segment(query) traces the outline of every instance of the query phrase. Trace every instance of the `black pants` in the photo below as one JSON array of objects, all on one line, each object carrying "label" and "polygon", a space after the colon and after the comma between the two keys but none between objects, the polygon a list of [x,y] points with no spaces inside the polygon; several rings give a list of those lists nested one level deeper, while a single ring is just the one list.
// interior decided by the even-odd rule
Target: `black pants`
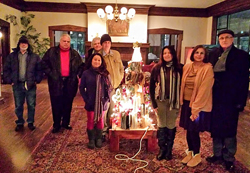
[{"label": "black pants", "polygon": [[[57,96],[52,96],[50,95],[51,104],[53,117],[54,124],[53,125],[54,128],[58,128],[62,125],[62,126],[66,126],[70,124],[70,119],[71,115],[72,105],[74,97],[68,97],[68,94],[65,94],[68,92],[64,92],[63,95]],[[62,120],[62,124],[61,123]]]},{"label": "black pants", "polygon": [[199,153],[200,149],[200,139],[199,132],[193,131],[191,131],[187,130],[187,134],[186,136],[189,149],[189,151],[193,151],[194,155]]}]

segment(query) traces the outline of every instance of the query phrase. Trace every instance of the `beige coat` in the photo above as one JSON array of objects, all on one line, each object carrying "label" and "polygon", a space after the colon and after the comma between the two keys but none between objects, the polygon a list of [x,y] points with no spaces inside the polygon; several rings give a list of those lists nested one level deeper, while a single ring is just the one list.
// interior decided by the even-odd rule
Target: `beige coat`
[{"label": "beige coat", "polygon": [[110,74],[111,79],[111,83],[113,87],[113,88],[117,88],[120,84],[124,76],[124,69],[123,64],[121,59],[120,54],[118,51],[114,50],[110,50],[110,53],[108,54],[104,54],[106,53],[102,50],[101,49],[101,54],[102,54],[104,59],[107,66],[107,69]]},{"label": "beige coat", "polygon": [[[212,89],[214,81],[214,77],[213,68],[211,64],[209,63],[204,63],[199,69],[196,76],[194,83],[194,87],[190,102],[191,111],[192,115],[198,115],[200,111],[209,112],[211,112],[212,108]],[[183,69],[183,73],[181,87],[180,98],[180,102],[181,106],[183,104],[184,90],[186,79],[192,68],[192,66],[193,62],[185,65],[184,65]]]}]

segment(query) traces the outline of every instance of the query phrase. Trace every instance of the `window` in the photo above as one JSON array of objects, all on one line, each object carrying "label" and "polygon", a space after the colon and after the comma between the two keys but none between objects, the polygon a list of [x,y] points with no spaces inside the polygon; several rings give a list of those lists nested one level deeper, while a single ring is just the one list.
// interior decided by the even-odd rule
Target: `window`
[{"label": "window", "polygon": [[[250,20],[250,10],[245,10],[247,11],[243,11],[235,13],[228,15],[220,16],[217,21],[217,33],[224,29],[229,29],[233,31],[234,31],[235,35],[234,40],[234,45],[238,48],[243,50],[249,53],[250,55],[250,38],[249,40],[250,34],[250,26],[249,28]],[[216,42],[218,43],[218,37]]]}]

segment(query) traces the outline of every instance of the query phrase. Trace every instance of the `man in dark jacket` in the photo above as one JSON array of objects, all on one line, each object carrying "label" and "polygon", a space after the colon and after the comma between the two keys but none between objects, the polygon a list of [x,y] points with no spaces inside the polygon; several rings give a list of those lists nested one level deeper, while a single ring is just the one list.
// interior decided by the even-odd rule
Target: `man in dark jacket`
[{"label": "man in dark jacket", "polygon": [[243,111],[246,104],[246,100],[248,95],[249,75],[249,55],[244,51],[236,48],[233,44],[234,36],[234,32],[230,30],[222,30],[218,35],[220,47],[213,50],[209,55],[209,60],[212,64],[214,68],[214,76],[215,80],[213,88],[213,104],[211,124],[211,135],[213,139],[213,156],[207,158],[206,160],[211,163],[221,161],[225,161],[225,165],[227,170],[232,170],[234,167],[233,163],[235,159],[234,155],[235,155],[237,147],[237,143],[236,138],[238,122],[239,112]]},{"label": "man in dark jacket", "polygon": [[78,52],[70,47],[70,36],[67,34],[63,34],[60,39],[60,42],[59,46],[53,47],[48,50],[45,54],[42,60],[42,66],[45,73],[48,77],[48,83],[51,103],[53,118],[54,123],[52,133],[56,133],[60,131],[61,126],[66,129],[71,130],[70,121],[73,100],[77,92],[78,86],[78,76],[80,79],[83,68],[83,63],[81,58]]},{"label": "man in dark jacket", "polygon": [[30,45],[28,41],[27,37],[23,36],[19,39],[17,46],[14,50],[6,59],[3,70],[5,83],[12,85],[14,98],[15,102],[15,112],[17,116],[18,120],[16,120],[16,125],[15,131],[19,131],[23,130],[25,121],[23,117],[23,112],[25,99],[26,99],[28,110],[28,116],[27,120],[28,126],[30,130],[34,130],[35,128],[34,124],[34,120],[36,100],[36,84],[41,82],[43,75],[40,62],[40,57],[36,54],[33,53]]}]

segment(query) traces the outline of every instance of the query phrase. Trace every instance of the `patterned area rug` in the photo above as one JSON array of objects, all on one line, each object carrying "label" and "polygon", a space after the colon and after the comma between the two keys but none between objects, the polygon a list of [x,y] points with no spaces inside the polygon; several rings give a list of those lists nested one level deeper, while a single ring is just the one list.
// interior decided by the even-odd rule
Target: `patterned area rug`
[{"label": "patterned area rug", "polygon": [[[62,130],[56,134],[48,133],[41,142],[30,158],[23,172],[36,173],[50,172],[51,173],[133,173],[137,167],[145,165],[145,163],[132,161],[123,161],[114,159],[116,154],[124,154],[133,157],[137,152],[140,145],[139,140],[128,140],[122,139],[120,142],[120,152],[110,152],[108,142],[104,143],[102,148],[91,150],[87,148],[87,143],[88,141],[86,131],[86,113],[83,108],[73,108],[71,124],[74,129],[70,131],[66,130]],[[136,173],[172,173],[176,172],[187,173],[191,172],[194,173],[222,173],[226,172],[223,165],[213,164],[207,163],[205,159],[207,156],[211,155],[212,147],[212,142],[209,133],[201,133],[201,147],[202,163],[194,168],[189,168],[181,163],[182,158],[185,157],[185,150],[187,146],[185,138],[185,131],[181,128],[177,127],[177,131],[173,151],[173,159],[169,161],[164,160],[159,162],[155,157],[158,151],[152,152],[147,152],[146,150],[145,141],[142,142],[142,148],[139,154],[134,158],[144,160],[148,162],[148,166],[142,169],[136,171]],[[237,161],[235,163],[235,173],[249,173],[250,171],[245,168],[242,164]]]}]

